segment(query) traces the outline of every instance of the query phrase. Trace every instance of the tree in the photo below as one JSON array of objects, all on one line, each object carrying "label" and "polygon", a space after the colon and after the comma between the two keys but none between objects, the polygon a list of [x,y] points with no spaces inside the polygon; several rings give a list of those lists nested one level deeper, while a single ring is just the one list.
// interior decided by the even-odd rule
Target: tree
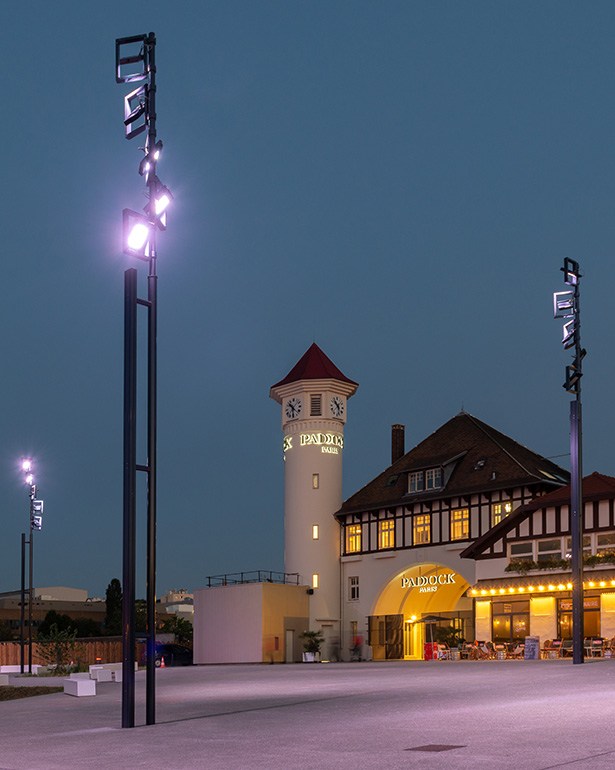
[{"label": "tree", "polygon": [[39,625],[37,633],[37,638],[44,638],[48,636],[53,625],[55,625],[57,630],[61,631],[70,630],[73,622],[69,616],[65,614],[61,614],[54,610],[49,610],[44,619]]},{"label": "tree", "polygon": [[82,654],[82,650],[76,639],[77,633],[76,629],[71,630],[67,629],[59,630],[57,625],[52,623],[48,633],[41,635],[40,630],[38,635],[39,647],[39,654],[47,665],[54,665],[56,674],[64,674],[69,672],[73,667],[74,661],[79,659]]},{"label": "tree", "polygon": [[173,633],[177,642],[182,643],[188,643],[193,641],[193,626],[191,622],[183,618],[173,615],[162,622],[160,630],[165,633]]},{"label": "tree", "polygon": [[120,581],[114,577],[109,584],[106,591],[106,611],[104,625],[104,631],[105,635],[117,636],[122,634],[122,590]]},{"label": "tree", "polygon": [[5,623],[0,623],[0,642],[5,641],[11,641],[15,639],[15,634],[13,630]]}]

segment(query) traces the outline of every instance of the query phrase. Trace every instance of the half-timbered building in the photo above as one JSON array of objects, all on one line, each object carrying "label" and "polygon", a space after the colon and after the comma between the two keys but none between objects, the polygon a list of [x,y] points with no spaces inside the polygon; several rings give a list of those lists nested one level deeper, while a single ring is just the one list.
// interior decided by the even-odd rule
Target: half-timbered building
[{"label": "half-timbered building", "polygon": [[[519,510],[528,511],[530,503],[564,486],[570,477],[567,471],[467,413],[462,411],[407,453],[403,453],[403,426],[392,426],[392,464],[367,485],[346,500],[335,515],[341,527],[341,597],[344,646],[352,646],[352,639],[362,638],[374,659],[413,658],[423,656],[423,642],[431,637],[430,623],[453,625],[468,640],[476,637],[473,589],[478,585],[477,571],[483,562],[468,550],[478,541],[494,556],[499,545],[490,541],[493,531],[503,531]],[[499,565],[493,561],[494,575],[505,566],[499,553]],[[479,630],[492,638],[481,624]]]},{"label": "half-timbered building", "polygon": [[[566,485],[519,507],[509,516],[477,539],[460,553],[461,558],[476,560],[476,581],[469,593],[475,604],[476,635],[480,637],[501,641],[521,640],[527,633],[545,639],[568,639],[572,637],[570,486]],[[583,480],[584,632],[586,639],[615,637],[615,478],[594,472]]]}]

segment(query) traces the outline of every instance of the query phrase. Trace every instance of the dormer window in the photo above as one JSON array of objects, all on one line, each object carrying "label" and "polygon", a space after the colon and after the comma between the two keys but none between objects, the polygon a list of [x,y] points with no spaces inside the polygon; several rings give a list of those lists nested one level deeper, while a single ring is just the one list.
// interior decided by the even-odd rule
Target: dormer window
[{"label": "dormer window", "polygon": [[442,486],[442,469],[439,467],[409,473],[409,492],[412,493],[437,489]]}]

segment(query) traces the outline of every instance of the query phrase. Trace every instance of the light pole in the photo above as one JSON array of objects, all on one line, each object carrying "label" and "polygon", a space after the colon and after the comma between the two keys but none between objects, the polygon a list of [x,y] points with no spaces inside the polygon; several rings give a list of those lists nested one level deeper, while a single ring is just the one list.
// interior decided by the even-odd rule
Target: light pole
[{"label": "light pole", "polygon": [[[163,145],[156,137],[156,95],[155,34],[150,34],[116,39],[116,83],[144,83],[125,96],[124,126],[126,139],[131,139],[146,131],[142,157],[138,169],[146,184],[148,201],[142,214],[125,208],[123,212],[123,253],[149,263],[147,300],[137,298],[137,271],[133,268],[125,270],[124,388],[123,599],[123,662],[122,727],[134,727],[134,698],[136,502],[136,471],[145,472],[147,479],[147,575],[146,582],[147,628],[146,725],[155,724],[156,538],[157,362],[157,310],[156,231],[166,229],[166,210],[173,198],[168,188],[160,182],[156,172]],[[136,445],[137,305],[145,306],[148,312],[147,413],[147,459],[145,464],[137,464]]]},{"label": "light pole", "polygon": [[553,293],[554,317],[567,319],[563,326],[563,336],[562,343],[565,349],[573,349],[573,364],[566,367],[565,390],[575,396],[570,405],[571,498],[570,509],[572,587],[573,655],[573,664],[580,664],[584,662],[584,611],[583,588],[583,524],[584,510],[582,486],[582,423],[581,392],[582,362],[587,350],[581,348],[580,337],[580,272],[578,262],[565,258],[562,270],[564,274],[564,283],[573,288],[566,291]]},{"label": "light pole", "polygon": [[24,458],[22,462],[22,470],[25,475],[25,482],[29,487],[30,512],[29,535],[29,541],[25,541],[27,536],[22,532],[21,547],[21,602],[20,625],[20,644],[21,654],[20,671],[24,674],[24,613],[25,591],[25,545],[29,542],[29,556],[28,609],[28,672],[32,673],[32,616],[33,594],[33,532],[42,530],[43,500],[37,499],[37,487],[34,482],[33,463],[32,459]]}]

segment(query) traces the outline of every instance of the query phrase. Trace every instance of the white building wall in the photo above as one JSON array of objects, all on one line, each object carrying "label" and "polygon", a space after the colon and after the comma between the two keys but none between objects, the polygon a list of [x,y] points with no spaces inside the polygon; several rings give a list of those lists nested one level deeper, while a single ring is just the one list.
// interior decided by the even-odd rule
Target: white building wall
[{"label": "white building wall", "polygon": [[198,589],[194,591],[194,663],[199,664],[263,662],[263,611],[262,584],[245,584],[236,586],[226,586]]}]

